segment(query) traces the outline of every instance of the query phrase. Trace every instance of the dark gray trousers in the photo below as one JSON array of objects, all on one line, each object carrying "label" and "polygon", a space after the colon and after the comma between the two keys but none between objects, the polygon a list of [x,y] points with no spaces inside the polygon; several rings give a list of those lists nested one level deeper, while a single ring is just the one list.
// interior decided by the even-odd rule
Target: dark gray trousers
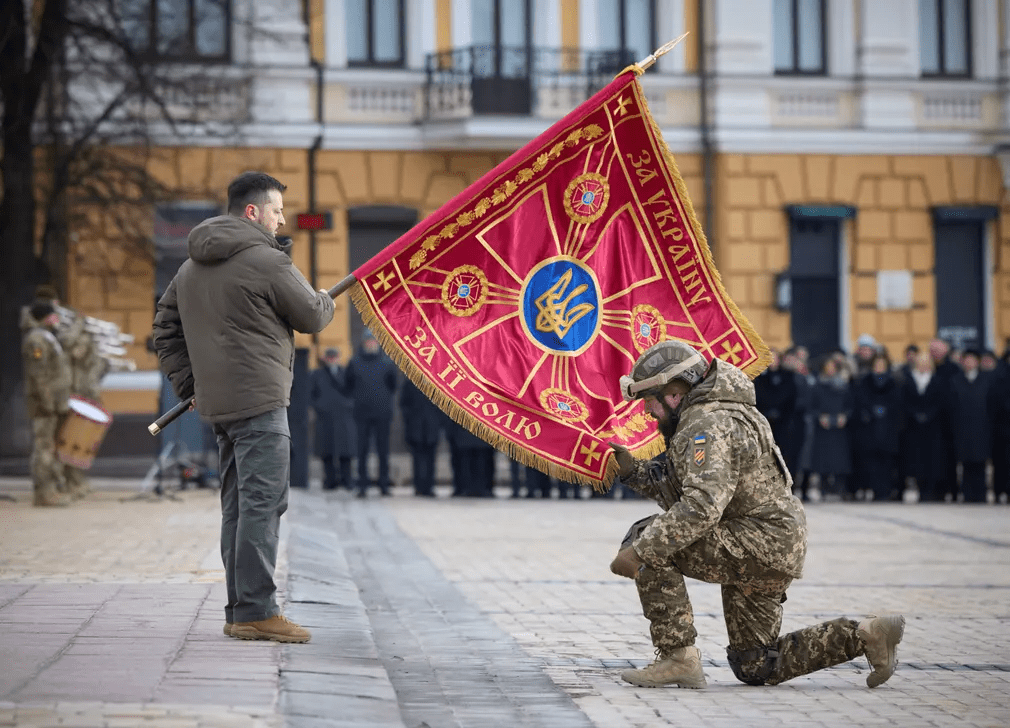
[{"label": "dark gray trousers", "polygon": [[226,580],[228,603],[224,609],[227,623],[260,621],[278,614],[274,577],[279,537],[279,520],[287,508],[290,470],[290,437],[286,408],[280,408],[246,419],[214,424],[214,430],[219,446],[222,514],[221,551]]}]

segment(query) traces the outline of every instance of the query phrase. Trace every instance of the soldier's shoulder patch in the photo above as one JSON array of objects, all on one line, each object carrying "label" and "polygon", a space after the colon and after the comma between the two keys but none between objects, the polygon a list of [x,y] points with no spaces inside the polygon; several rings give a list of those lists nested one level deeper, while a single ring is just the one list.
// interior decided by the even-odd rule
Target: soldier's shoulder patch
[{"label": "soldier's shoulder patch", "polygon": [[700,468],[705,466],[708,440],[708,433],[701,433],[694,436],[692,440],[693,446],[693,462],[696,467]]}]

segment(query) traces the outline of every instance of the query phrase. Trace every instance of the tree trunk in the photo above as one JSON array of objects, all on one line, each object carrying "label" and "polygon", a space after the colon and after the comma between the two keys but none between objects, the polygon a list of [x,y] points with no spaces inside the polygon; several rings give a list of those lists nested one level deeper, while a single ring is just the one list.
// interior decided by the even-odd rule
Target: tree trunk
[{"label": "tree trunk", "polygon": [[20,347],[21,333],[19,324],[21,308],[32,300],[35,287],[44,273],[34,253],[34,226],[35,216],[33,147],[29,119],[17,119],[17,99],[5,98],[3,127],[3,155],[0,165],[4,198],[0,202],[0,231],[4,260],[0,275],[0,341],[5,342],[5,355],[0,358],[0,430],[5,434],[0,440],[0,457],[24,456],[31,451],[31,435],[25,407]]}]

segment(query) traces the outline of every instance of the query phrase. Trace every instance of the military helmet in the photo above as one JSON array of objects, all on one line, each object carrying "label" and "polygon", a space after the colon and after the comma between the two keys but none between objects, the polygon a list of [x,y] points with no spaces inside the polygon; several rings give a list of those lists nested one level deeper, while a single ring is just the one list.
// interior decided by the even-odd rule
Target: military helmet
[{"label": "military helmet", "polygon": [[709,363],[696,349],[680,341],[668,340],[656,344],[643,352],[636,362],[630,375],[620,377],[620,386],[625,402],[656,394],[672,381],[678,379],[693,387],[703,379],[708,371]]}]

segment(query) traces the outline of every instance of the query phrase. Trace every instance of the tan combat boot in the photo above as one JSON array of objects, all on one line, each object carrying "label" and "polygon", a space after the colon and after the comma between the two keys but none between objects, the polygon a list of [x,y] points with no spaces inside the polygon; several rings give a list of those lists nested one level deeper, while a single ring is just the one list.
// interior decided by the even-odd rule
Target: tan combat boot
[{"label": "tan combat boot", "polygon": [[287,643],[305,643],[310,641],[311,637],[310,632],[281,615],[276,615],[267,619],[253,622],[236,622],[231,625],[230,637],[247,640],[269,640]]},{"label": "tan combat boot", "polygon": [[667,685],[674,685],[686,688],[698,689],[705,688],[707,684],[700,660],[700,650],[693,646],[681,647],[659,658],[650,665],[641,669],[633,669],[624,671],[621,676],[624,681],[643,687],[659,687]]},{"label": "tan combat boot", "polygon": [[872,615],[858,624],[857,636],[864,641],[865,654],[872,669],[866,680],[868,687],[874,688],[886,682],[894,673],[897,665],[896,646],[902,639],[905,622],[903,615],[890,615],[879,617]]},{"label": "tan combat boot", "polygon": [[59,492],[54,488],[43,489],[35,488],[33,495],[33,506],[56,506],[61,507],[68,506],[71,500],[69,496]]}]

